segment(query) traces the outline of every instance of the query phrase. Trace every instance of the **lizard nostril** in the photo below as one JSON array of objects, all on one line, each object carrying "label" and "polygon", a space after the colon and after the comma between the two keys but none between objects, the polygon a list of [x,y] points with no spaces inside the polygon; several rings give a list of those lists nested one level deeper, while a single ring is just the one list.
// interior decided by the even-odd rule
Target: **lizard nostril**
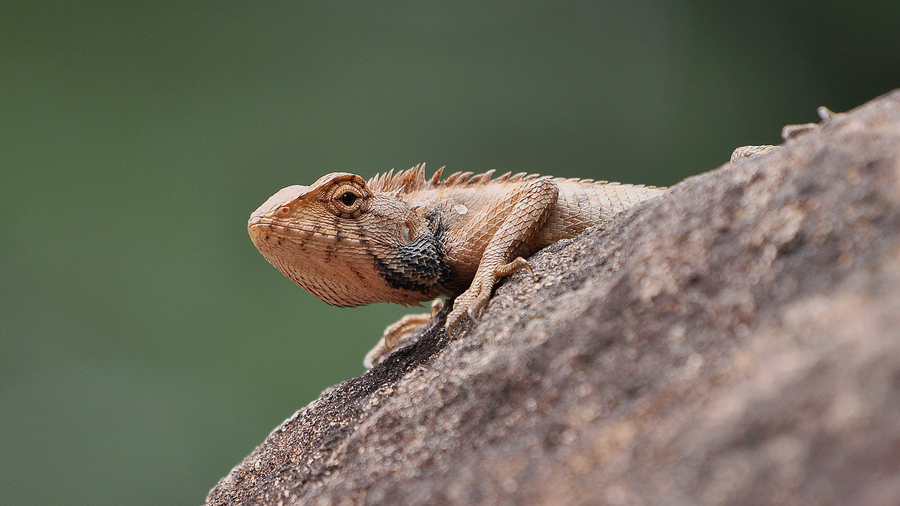
[{"label": "lizard nostril", "polygon": [[279,210],[281,214],[288,214],[290,211],[289,207],[283,207]]}]

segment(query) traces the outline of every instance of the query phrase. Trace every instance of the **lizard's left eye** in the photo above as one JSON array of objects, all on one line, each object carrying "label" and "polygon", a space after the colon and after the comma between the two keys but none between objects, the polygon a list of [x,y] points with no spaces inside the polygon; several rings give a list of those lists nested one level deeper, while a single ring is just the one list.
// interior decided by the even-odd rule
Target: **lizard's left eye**
[{"label": "lizard's left eye", "polygon": [[340,197],[340,201],[347,206],[352,206],[355,202],[357,200],[358,196],[351,192],[346,192]]}]

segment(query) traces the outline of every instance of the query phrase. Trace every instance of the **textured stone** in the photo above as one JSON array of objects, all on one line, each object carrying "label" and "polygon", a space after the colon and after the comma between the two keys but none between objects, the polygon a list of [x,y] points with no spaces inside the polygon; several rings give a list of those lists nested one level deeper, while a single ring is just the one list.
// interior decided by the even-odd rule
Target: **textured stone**
[{"label": "textured stone", "polygon": [[609,226],[548,247],[530,260],[536,276],[520,271],[501,283],[483,314],[448,342],[434,324],[416,344],[397,353],[369,372],[330,389],[282,425],[210,492],[207,504],[712,504],[900,504],[900,90],[843,115],[763,156],[738,161],[680,183],[660,197],[620,215]]}]

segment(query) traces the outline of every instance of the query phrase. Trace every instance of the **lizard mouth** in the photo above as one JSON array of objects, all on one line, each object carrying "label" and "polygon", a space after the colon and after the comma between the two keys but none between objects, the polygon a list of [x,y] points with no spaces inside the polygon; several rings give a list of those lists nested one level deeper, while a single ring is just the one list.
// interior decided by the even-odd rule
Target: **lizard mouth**
[{"label": "lizard mouth", "polygon": [[324,235],[311,230],[302,229],[274,220],[257,218],[249,220],[247,228],[251,241],[260,253],[271,263],[277,267],[280,263],[293,263],[289,259],[301,252],[306,251],[308,241],[322,242]]},{"label": "lizard mouth", "polygon": [[261,245],[273,246],[286,241],[303,244],[309,241],[325,241],[330,244],[344,243],[358,246],[364,244],[363,240],[351,236],[343,235],[340,230],[323,231],[317,226],[309,228],[299,227],[276,220],[266,219],[252,219],[248,224],[248,232],[252,241],[259,249]]},{"label": "lizard mouth", "polygon": [[363,255],[342,255],[339,243],[352,241],[347,239],[335,239],[334,235],[315,230],[294,227],[274,220],[252,219],[248,224],[248,231],[252,241],[264,258],[289,279],[326,303],[343,307],[358,306],[380,301],[371,294],[380,293],[382,281],[373,275],[366,275],[371,269],[371,258]]},{"label": "lizard mouth", "polygon": [[267,240],[272,237],[280,239],[286,239],[294,237],[310,236],[315,235],[322,235],[315,230],[311,230],[295,227],[280,221],[276,220],[261,218],[251,218],[248,224],[248,232],[255,241],[259,237]]}]

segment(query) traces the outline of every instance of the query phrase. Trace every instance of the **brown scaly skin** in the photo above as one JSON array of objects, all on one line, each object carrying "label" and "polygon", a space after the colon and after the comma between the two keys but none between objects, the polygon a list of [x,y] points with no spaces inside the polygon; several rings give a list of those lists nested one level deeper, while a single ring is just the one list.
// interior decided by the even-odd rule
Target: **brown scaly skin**
[{"label": "brown scaly skin", "polygon": [[357,306],[377,302],[392,302],[410,306],[442,296],[457,297],[445,325],[450,332],[466,313],[473,318],[486,303],[497,280],[523,268],[531,269],[523,258],[558,240],[574,237],[586,228],[608,222],[616,213],[664,191],[653,187],[509,173],[491,180],[492,171],[472,177],[471,173],[455,173],[441,181],[441,169],[426,181],[423,164],[406,171],[376,176],[366,182],[358,175],[339,172],[325,175],[309,186],[291,186],[278,191],[252,214],[247,227],[253,242],[268,261],[294,282],[327,303],[339,306]]}]

